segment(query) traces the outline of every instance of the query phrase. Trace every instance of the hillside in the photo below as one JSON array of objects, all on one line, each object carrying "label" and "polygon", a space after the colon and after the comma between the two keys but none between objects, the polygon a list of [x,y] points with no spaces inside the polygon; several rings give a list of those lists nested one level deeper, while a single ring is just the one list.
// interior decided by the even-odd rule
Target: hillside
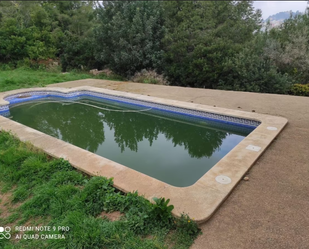
[{"label": "hillside", "polygon": [[283,23],[286,19],[290,18],[291,14],[294,17],[303,13],[298,11],[294,12],[290,11],[286,11],[284,12],[280,12],[276,14],[270,16],[263,21],[266,24],[269,20],[272,27],[276,27]]}]

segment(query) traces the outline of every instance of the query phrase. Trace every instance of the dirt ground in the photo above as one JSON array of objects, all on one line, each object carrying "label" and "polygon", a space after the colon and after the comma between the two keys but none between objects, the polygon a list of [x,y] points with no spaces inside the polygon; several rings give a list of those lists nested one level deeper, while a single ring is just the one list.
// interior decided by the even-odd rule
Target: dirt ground
[{"label": "dirt ground", "polygon": [[289,122],[283,131],[275,140],[255,164],[248,173],[249,181],[241,181],[231,194],[210,220],[201,225],[202,233],[191,248],[196,249],[209,249],[268,248],[277,249],[292,248],[302,249],[309,248],[309,98],[292,96],[200,89],[165,86],[100,80],[81,80],[50,85],[48,86],[71,87],[86,85],[165,98],[172,99],[246,111],[279,116],[287,118]]}]

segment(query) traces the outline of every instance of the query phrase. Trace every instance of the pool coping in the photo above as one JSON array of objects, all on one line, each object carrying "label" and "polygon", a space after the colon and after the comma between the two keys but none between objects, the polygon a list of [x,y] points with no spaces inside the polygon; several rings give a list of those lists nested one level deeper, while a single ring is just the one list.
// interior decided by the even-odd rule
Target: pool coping
[{"label": "pool coping", "polygon": [[212,215],[255,162],[262,154],[274,139],[282,130],[287,123],[287,118],[228,109],[192,103],[154,97],[130,93],[111,90],[87,86],[80,86],[82,87],[70,88],[49,87],[41,88],[21,89],[0,93],[0,107],[9,104],[3,99],[9,96],[26,92],[39,91],[58,91],[64,93],[68,93],[76,91],[90,91],[117,96],[126,97],[144,101],[153,102],[171,106],[208,112],[235,117],[253,120],[261,122],[259,126],[245,138],[194,184],[188,187],[175,187],[112,161],[60,140],[16,122],[4,117],[0,116],[0,130],[10,131],[22,141],[29,142],[54,157],[67,159],[76,168],[90,175],[98,175],[114,178],[114,186],[119,189],[125,192],[137,191],[151,201],[153,197],[164,197],[170,199],[170,204],[174,205],[173,215],[179,216],[183,213],[187,214],[198,222],[203,222],[209,219]]}]

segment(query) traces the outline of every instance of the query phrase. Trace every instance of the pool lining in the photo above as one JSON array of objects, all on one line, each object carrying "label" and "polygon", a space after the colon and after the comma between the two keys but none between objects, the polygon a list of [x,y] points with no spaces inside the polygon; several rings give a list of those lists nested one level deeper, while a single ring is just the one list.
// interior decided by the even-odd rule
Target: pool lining
[{"label": "pool lining", "polygon": [[[157,104],[153,102],[149,101],[137,101],[133,98],[128,98],[120,96],[115,96],[108,94],[97,93],[90,91],[76,91],[64,94],[60,92],[55,91],[41,92],[34,91],[24,92],[26,93],[14,94],[3,98],[10,103],[5,106],[0,107],[0,114],[3,113],[8,112],[10,105],[33,100],[37,100],[42,98],[53,97],[69,99],[80,97],[97,97],[97,98],[110,100],[128,104],[145,107],[152,107],[153,109],[162,110],[168,112],[197,117],[233,125],[243,126],[249,128],[256,128],[261,122],[251,119],[237,118],[225,115],[216,114],[211,112],[202,111],[196,111],[192,109],[186,108],[182,108],[172,107],[168,105]],[[32,96],[30,97],[23,98],[23,96]]]}]

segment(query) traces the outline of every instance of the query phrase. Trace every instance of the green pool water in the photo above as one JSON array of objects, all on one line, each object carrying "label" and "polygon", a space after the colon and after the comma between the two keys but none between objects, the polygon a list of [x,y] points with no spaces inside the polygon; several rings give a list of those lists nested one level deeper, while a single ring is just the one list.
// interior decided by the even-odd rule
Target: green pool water
[{"label": "green pool water", "polygon": [[[241,129],[206,120],[201,118],[196,118],[185,115],[156,110],[145,107],[88,97],[66,100],[58,98],[47,98],[43,100],[27,102],[10,107],[11,119],[62,140],[114,161],[174,186],[183,187],[192,185],[252,131],[245,128]],[[139,179],[132,179],[133,182]]]}]

